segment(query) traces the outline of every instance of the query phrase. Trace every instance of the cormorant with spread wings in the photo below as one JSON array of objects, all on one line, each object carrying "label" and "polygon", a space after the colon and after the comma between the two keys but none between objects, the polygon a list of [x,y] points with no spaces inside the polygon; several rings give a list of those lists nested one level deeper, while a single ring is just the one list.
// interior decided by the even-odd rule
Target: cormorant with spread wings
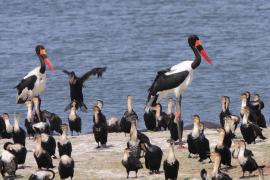
[{"label": "cormorant with spread wings", "polygon": [[[97,75],[98,78],[102,76],[102,73],[106,71],[106,67],[97,67],[99,68],[94,68],[86,73],[80,77],[77,77],[74,71],[68,72],[70,71],[64,70],[62,71],[69,76],[70,92],[71,103],[73,100],[78,101],[77,102],[78,107],[76,108],[80,107],[81,111],[86,112],[87,110],[87,108],[83,101],[83,96],[82,89],[84,86],[84,82],[89,79],[90,76]],[[70,103],[65,109],[65,111],[69,109],[70,109]]]}]

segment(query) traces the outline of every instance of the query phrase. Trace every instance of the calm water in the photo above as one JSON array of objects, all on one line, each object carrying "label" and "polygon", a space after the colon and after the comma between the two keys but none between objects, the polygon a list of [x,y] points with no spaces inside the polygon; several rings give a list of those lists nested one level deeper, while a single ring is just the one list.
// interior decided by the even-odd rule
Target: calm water
[{"label": "calm water", "polygon": [[257,1],[245,0],[236,2],[232,0],[224,1],[216,1],[211,4],[206,0],[182,2],[178,0],[170,1],[128,1],[122,0],[114,1],[86,0],[73,2],[68,0],[44,2],[35,0],[24,1],[14,0],[1,2],[0,11],[0,65],[1,69],[0,92],[0,112],[9,112],[20,111],[24,119],[26,110],[25,105],[16,105],[15,101],[16,93],[14,87],[27,72],[40,64],[33,50],[37,44],[43,44],[47,49],[48,54],[57,70],[56,75],[48,71],[48,79],[46,91],[42,95],[42,108],[55,113],[62,117],[63,121],[67,121],[67,113],[63,111],[69,100],[69,88],[66,75],[61,72],[62,68],[73,70],[80,75],[94,67],[101,66],[107,66],[107,70],[102,79],[93,78],[87,82],[84,91],[85,99],[90,111],[86,113],[79,113],[83,120],[83,132],[89,132],[91,128],[92,116],[91,108],[96,99],[102,99],[105,103],[104,112],[107,117],[114,116],[121,117],[126,109],[126,95],[134,95],[134,108],[140,117],[139,128],[145,128],[142,117],[148,89],[158,70],[169,67],[186,59],[193,59],[193,54],[187,43],[188,34],[194,33],[199,35],[207,52],[212,59],[214,64],[209,66],[204,60],[196,72],[193,82],[183,96],[183,119],[187,125],[193,114],[199,114],[203,120],[217,121],[220,110],[220,96],[225,95],[230,96],[232,102],[231,109],[233,113],[239,114],[240,102],[239,97],[242,91],[249,90],[260,94],[266,105],[264,113],[269,120],[270,82],[269,70],[270,58],[270,37],[269,33],[270,25],[270,2],[266,0]]}]

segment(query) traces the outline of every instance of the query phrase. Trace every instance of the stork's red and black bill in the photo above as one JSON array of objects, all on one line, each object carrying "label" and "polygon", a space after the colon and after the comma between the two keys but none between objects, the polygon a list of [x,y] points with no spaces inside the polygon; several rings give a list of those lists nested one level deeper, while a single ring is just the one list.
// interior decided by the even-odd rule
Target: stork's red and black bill
[{"label": "stork's red and black bill", "polygon": [[201,55],[206,61],[208,64],[212,64],[212,61],[207,54],[202,45],[200,40],[196,40],[195,45],[195,46],[199,51]]},{"label": "stork's red and black bill", "polygon": [[45,49],[41,49],[40,52],[40,56],[41,54],[44,58],[44,61],[51,71],[55,72],[55,70],[51,62],[47,56],[47,53]]}]

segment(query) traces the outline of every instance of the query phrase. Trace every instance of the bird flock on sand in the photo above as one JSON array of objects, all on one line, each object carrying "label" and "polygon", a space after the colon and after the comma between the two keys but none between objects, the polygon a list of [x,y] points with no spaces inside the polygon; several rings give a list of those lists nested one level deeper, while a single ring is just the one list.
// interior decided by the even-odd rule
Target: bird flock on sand
[{"label": "bird flock on sand", "polygon": [[[200,174],[202,179],[225,180],[233,179],[223,171],[232,167],[231,158],[237,159],[243,171],[242,177],[246,177],[246,171],[250,175],[255,171],[259,171],[259,177],[263,180],[263,171],[264,165],[256,162],[254,155],[247,147],[248,144],[257,143],[257,137],[263,142],[266,138],[263,133],[263,128],[267,128],[265,118],[261,111],[265,106],[258,93],[252,96],[247,90],[240,95],[241,105],[240,115],[233,115],[230,110],[230,99],[227,95],[221,97],[220,127],[216,129],[218,133],[215,149],[211,152],[209,142],[204,133],[206,126],[200,119],[200,115],[192,115],[193,129],[187,136],[186,141],[182,141],[183,131],[183,125],[181,107],[182,94],[192,82],[193,71],[199,67],[202,56],[209,64],[213,64],[204,49],[200,40],[197,35],[189,35],[188,43],[195,56],[195,60],[183,61],[171,67],[158,72],[152,84],[148,90],[149,94],[146,102],[143,118],[148,131],[170,131],[170,136],[167,141],[169,145],[167,156],[163,162],[163,171],[160,171],[163,153],[160,147],[151,143],[151,139],[145,134],[137,129],[138,117],[132,106],[132,95],[127,95],[127,110],[119,121],[116,117],[108,120],[102,112],[103,106],[103,101],[99,99],[92,108],[93,118],[93,133],[98,148],[106,147],[109,132],[124,132],[126,137],[128,133],[130,138],[123,152],[123,158],[119,160],[126,170],[128,179],[130,171],[135,171],[136,177],[139,170],[143,168],[141,158],[145,159],[145,168],[149,169],[149,175],[163,173],[165,179],[176,179],[182,176],[178,169],[181,165],[175,154],[175,144],[180,148],[187,148],[189,152],[188,158],[194,159],[198,158],[199,162],[207,161],[213,164],[213,170],[209,174],[204,168],[199,172],[193,172]],[[33,153],[38,169],[30,175],[29,180],[43,180],[54,179],[57,174],[53,171],[54,165],[54,159],[60,158],[58,166],[58,173],[61,179],[73,178],[75,164],[72,155],[72,144],[68,137],[68,130],[72,136],[80,134],[83,122],[78,114],[78,110],[88,113],[88,107],[84,104],[83,93],[84,83],[92,76],[101,77],[106,70],[106,66],[94,68],[80,77],[76,75],[74,71],[62,70],[67,76],[70,87],[70,102],[64,110],[68,112],[68,124],[64,123],[58,115],[42,109],[41,95],[45,88],[47,80],[46,75],[46,66],[54,73],[55,70],[47,55],[46,49],[42,45],[38,45],[35,50],[41,64],[28,73],[17,85],[17,104],[25,104],[27,112],[24,123],[25,128],[20,127],[20,112],[13,112],[14,125],[10,123],[10,115],[4,112],[0,118],[0,133],[1,139],[12,139],[5,143],[0,158],[0,170],[3,178],[10,178],[15,177],[18,166],[24,166],[27,154],[26,143],[27,136],[35,145]],[[173,93],[176,98],[168,97],[167,112],[163,110],[160,100]],[[235,131],[239,124],[242,138],[236,138]],[[57,143],[53,135],[60,135]],[[56,146],[58,150],[57,155]]]}]

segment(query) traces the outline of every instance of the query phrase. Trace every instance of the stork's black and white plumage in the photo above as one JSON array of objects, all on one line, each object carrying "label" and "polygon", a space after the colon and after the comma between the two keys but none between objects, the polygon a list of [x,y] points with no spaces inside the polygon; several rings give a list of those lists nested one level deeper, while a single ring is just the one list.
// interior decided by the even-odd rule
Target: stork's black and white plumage
[{"label": "stork's black and white plumage", "polygon": [[180,104],[181,99],[180,97],[183,92],[184,92],[191,82],[193,77],[193,71],[200,65],[201,61],[201,55],[203,56],[206,61],[210,64],[212,63],[210,59],[203,48],[199,39],[197,35],[192,35],[188,37],[188,42],[195,55],[195,60],[191,61],[184,61],[176,65],[175,65],[168,69],[164,70],[158,72],[156,77],[153,83],[149,89],[149,93],[147,102],[149,107],[160,101],[163,98],[169,93],[174,93],[176,97]]},{"label": "stork's black and white plumage", "polygon": [[[80,77],[76,76],[75,72],[73,71],[70,72],[66,70],[63,70],[63,72],[69,76],[70,94],[71,102],[74,100],[76,100],[78,104],[78,107],[84,112],[88,111],[87,110],[87,106],[84,104],[83,95],[82,89],[83,89],[85,81],[89,79],[90,76],[97,75],[97,77],[101,77],[103,72],[107,71],[106,70],[106,67],[97,67],[99,68],[94,68],[86,73]],[[71,105],[68,105],[65,110],[68,110],[70,106]]]},{"label": "stork's black and white plumage", "polygon": [[47,56],[46,50],[45,50],[44,46],[40,45],[37,45],[35,49],[40,61],[40,66],[35,68],[26,75],[16,87],[17,89],[17,97],[16,99],[18,104],[23,104],[26,100],[31,99],[36,96],[38,96],[44,91],[46,84],[47,79],[46,76],[46,64],[47,64],[50,70],[54,72],[54,69],[50,61]]}]

